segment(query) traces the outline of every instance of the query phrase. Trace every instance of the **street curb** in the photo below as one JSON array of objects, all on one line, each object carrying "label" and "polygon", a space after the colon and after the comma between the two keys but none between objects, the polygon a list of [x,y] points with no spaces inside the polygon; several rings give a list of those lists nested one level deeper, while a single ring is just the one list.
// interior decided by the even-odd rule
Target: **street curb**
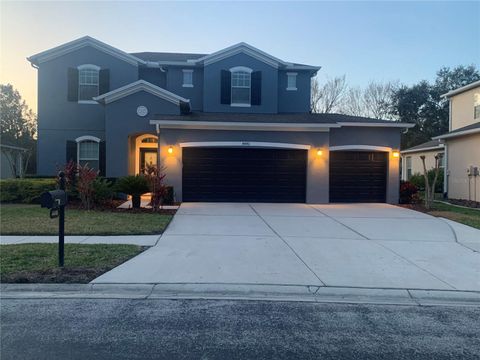
[{"label": "street curb", "polygon": [[480,292],[472,291],[401,289],[367,288],[294,285],[242,284],[221,284],[163,283],[161,284],[1,284],[0,291],[0,299],[137,299],[150,300],[169,299],[173,300],[184,299],[246,300],[307,302],[320,303],[378,304],[389,305],[434,306],[480,306]]}]

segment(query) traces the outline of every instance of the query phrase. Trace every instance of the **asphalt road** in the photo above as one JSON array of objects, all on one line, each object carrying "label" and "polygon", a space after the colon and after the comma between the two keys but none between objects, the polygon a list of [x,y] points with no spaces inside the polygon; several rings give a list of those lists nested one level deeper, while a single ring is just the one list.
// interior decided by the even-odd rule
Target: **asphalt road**
[{"label": "asphalt road", "polygon": [[45,300],[4,300],[1,304],[1,359],[50,359],[173,359],[409,359],[480,359],[480,308],[466,307],[435,307],[331,304],[243,301],[187,300],[90,300],[81,299]]}]

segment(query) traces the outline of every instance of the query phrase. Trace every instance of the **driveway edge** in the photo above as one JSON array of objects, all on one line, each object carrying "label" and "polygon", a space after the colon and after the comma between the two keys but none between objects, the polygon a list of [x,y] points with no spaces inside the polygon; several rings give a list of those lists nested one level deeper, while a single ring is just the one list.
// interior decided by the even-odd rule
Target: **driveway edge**
[{"label": "driveway edge", "polygon": [[263,301],[281,301],[327,303],[371,304],[423,306],[480,306],[480,292],[470,291],[402,289],[364,288],[296,285],[240,284],[177,284],[170,283],[166,284],[1,284],[0,299],[136,299],[151,300],[168,299],[172,300],[185,299],[240,300]]}]

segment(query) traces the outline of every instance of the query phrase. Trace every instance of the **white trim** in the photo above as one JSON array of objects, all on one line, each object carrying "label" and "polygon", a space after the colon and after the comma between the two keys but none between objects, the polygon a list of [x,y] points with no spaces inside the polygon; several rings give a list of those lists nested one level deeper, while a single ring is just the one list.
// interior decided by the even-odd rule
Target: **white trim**
[{"label": "white trim", "polygon": [[231,73],[236,72],[246,72],[251,74],[253,71],[252,69],[244,66],[237,66],[229,69],[229,70]]},{"label": "white trim", "polygon": [[92,69],[98,71],[100,71],[101,67],[93,64],[84,64],[77,66],[78,71],[79,70]]},{"label": "white trim", "polygon": [[27,58],[27,60],[34,64],[39,64],[53,59],[79,49],[88,46],[90,46],[122,60],[136,66],[139,64],[146,64],[145,61],[121,50],[113,47],[89,36],[85,36],[66,43],[48,50],[38,53]]},{"label": "white trim", "polygon": [[415,124],[405,123],[400,123],[392,121],[391,123],[372,123],[364,122],[366,123],[358,122],[345,122],[339,121],[338,124],[342,126],[363,127],[383,127],[404,128],[411,128],[415,126]]},{"label": "white trim", "polygon": [[[193,69],[182,69],[182,87],[194,88],[193,81]],[[187,73],[191,74],[191,83],[185,83],[185,74]]]},{"label": "white trim", "polygon": [[231,103],[230,106],[233,107],[251,107],[251,104],[245,103]]},{"label": "white trim", "polygon": [[190,100],[179,96],[175,94],[157,86],[150,83],[144,80],[139,80],[132,83],[96,97],[94,99],[95,101],[102,102],[106,104],[113,102],[122,98],[130,95],[139,91],[145,91],[151,94],[168,101],[176,105],[180,105],[180,102],[185,102],[189,104]]},{"label": "white trim", "polygon": [[368,145],[342,145],[340,146],[333,146],[329,147],[329,151],[333,151],[352,150],[370,150],[387,152],[391,152],[393,148],[389,147],[382,146]]},{"label": "white trim", "polygon": [[421,149],[404,150],[399,152],[402,154],[408,154],[413,153],[426,151],[439,150],[443,151],[444,150],[444,146],[445,145],[441,144],[440,145],[432,147],[420,148]]},{"label": "white trim", "polygon": [[191,88],[195,87],[194,86],[193,84],[182,84],[182,87]]},{"label": "white trim", "polygon": [[474,82],[458,88],[450,91],[446,93],[441,95],[441,98],[447,97],[448,98],[466,91],[474,89],[478,87],[480,87],[480,80]]},{"label": "white trim", "polygon": [[287,87],[286,90],[289,91],[297,91],[298,90],[297,87]]},{"label": "white trim", "polygon": [[93,100],[78,100],[78,104],[91,104],[98,105],[99,103],[97,101]]},{"label": "white trim", "polygon": [[307,150],[311,149],[311,145],[296,144],[290,143],[263,142],[250,141],[215,141],[211,142],[189,142],[179,143],[180,147],[249,147],[272,148],[297,149]]},{"label": "white trim", "polygon": [[480,133],[480,128],[475,128],[473,129],[456,132],[455,133],[440,135],[442,136],[433,137],[432,140],[443,139],[451,138],[459,136],[467,135],[471,134]]},{"label": "white trim", "polygon": [[86,135],[85,136],[81,136],[75,139],[76,142],[78,143],[84,141],[94,141],[99,143],[101,140],[101,139],[94,136]]},{"label": "white trim", "polygon": [[279,65],[288,66],[288,63],[285,62],[252,46],[246,43],[242,42],[213,53],[200,58],[195,60],[196,63],[200,62],[204,62],[205,66],[210,64],[240,53],[244,53],[275,68],[279,68]]},{"label": "white trim", "polygon": [[330,128],[340,128],[338,124],[297,123],[263,123],[241,122],[219,122],[199,121],[177,120],[150,120],[150,125],[157,125],[161,128],[180,129],[198,129],[221,130],[243,130],[266,131],[294,131],[301,132],[299,131],[314,132],[328,132]]}]

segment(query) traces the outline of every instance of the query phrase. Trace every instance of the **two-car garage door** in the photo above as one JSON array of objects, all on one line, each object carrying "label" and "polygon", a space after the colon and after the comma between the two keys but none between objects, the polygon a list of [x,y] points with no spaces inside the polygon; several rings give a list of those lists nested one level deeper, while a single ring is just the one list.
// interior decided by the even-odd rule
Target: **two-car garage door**
[{"label": "two-car garage door", "polygon": [[[307,150],[287,149],[196,147],[184,147],[183,152],[183,167],[182,184],[184,201],[249,202],[306,202]],[[388,160],[387,152],[349,151],[330,151],[329,192],[330,202],[386,202],[386,184]]]},{"label": "two-car garage door", "polygon": [[236,148],[202,147],[185,147],[183,151],[183,201],[250,202],[306,202],[306,185],[307,151],[295,149]]}]

